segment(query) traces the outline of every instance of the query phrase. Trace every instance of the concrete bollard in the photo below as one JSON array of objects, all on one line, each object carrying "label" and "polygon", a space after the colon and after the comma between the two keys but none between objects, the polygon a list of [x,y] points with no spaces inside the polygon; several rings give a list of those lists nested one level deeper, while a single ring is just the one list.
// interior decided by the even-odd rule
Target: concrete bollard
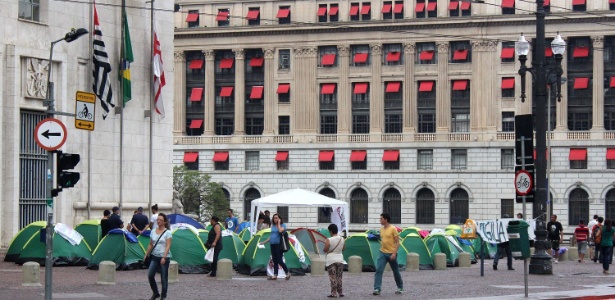
[{"label": "concrete bollard", "polygon": [[568,253],[568,260],[573,261],[578,261],[579,258],[578,253],[578,247],[569,247],[567,251],[564,253]]},{"label": "concrete bollard", "polygon": [[115,278],[116,266],[114,262],[110,261],[103,261],[99,263],[99,276],[97,284],[102,285],[115,285]]},{"label": "concrete bollard", "polygon": [[534,254],[535,253],[535,249],[536,248],[532,247],[530,249],[530,256]]},{"label": "concrete bollard", "polygon": [[168,276],[168,282],[171,283],[175,283],[179,282],[179,275],[178,264],[176,261],[172,260],[171,260],[169,265]]},{"label": "concrete bollard", "polygon": [[471,258],[470,253],[466,252],[463,252],[459,254],[459,267],[465,268],[469,268],[471,265]]},{"label": "concrete bollard", "polygon": [[325,274],[325,260],[322,258],[316,258],[311,260],[311,275],[314,276],[324,276]]},{"label": "concrete bollard", "polygon": [[27,286],[31,287],[42,286],[40,282],[40,264],[36,262],[25,262],[22,267],[22,286]]},{"label": "concrete bollard", "polygon": [[406,271],[418,271],[419,269],[419,264],[420,258],[419,254],[415,253],[408,253],[407,256],[407,260],[406,258],[407,264]]},{"label": "concrete bollard", "polygon": [[[561,253],[558,261],[562,261],[563,262],[568,261],[569,257],[569,253],[571,248],[567,248],[569,249],[562,254]],[[576,248],[575,249],[576,251]]]},{"label": "concrete bollard", "polygon": [[348,273],[354,274],[358,274],[362,273],[362,258],[359,256],[351,256],[350,258],[349,256],[348,267]]},{"label": "concrete bollard", "polygon": [[230,280],[232,279],[233,271],[232,261],[229,259],[219,259],[217,265],[217,271],[216,278],[219,280]]},{"label": "concrete bollard", "polygon": [[446,270],[447,266],[447,264],[446,255],[443,253],[436,253],[434,256],[434,266],[435,270]]}]

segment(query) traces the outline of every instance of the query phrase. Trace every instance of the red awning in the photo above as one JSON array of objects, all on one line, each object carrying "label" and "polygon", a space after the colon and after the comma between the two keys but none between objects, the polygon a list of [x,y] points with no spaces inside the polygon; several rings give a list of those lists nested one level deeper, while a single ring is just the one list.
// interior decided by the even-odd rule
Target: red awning
[{"label": "red awning", "polygon": [[219,11],[216,18],[216,21],[227,21],[229,16],[229,12],[227,11]]},{"label": "red awning", "polygon": [[334,83],[330,83],[326,84],[322,84],[321,93],[321,94],[325,95],[326,94],[334,94],[336,88],[336,84]]},{"label": "red awning", "polygon": [[609,0],[609,4],[615,4],[615,0]]},{"label": "red awning", "polygon": [[419,60],[423,61],[427,61],[432,60],[434,55],[435,51],[431,50],[427,51],[421,51],[419,55]]},{"label": "red awning", "polygon": [[573,5],[584,5],[586,4],[586,0],[573,0],[572,6]]},{"label": "red awning", "polygon": [[502,0],[502,4],[501,7],[504,8],[514,8],[515,6],[515,0]]},{"label": "red awning", "polygon": [[573,51],[573,56],[574,58],[583,57],[588,57],[589,53],[589,47],[575,47]]},{"label": "red awning", "polygon": [[366,15],[370,13],[371,6],[368,4],[364,4],[361,8],[361,13],[362,15]]},{"label": "red awning", "polygon": [[393,12],[398,14],[399,13],[403,13],[403,3],[396,3],[394,7]]},{"label": "red awning", "polygon": [[387,3],[383,5],[382,10],[381,12],[384,13],[391,13],[392,8],[392,4],[391,3]]},{"label": "red awning", "polygon": [[251,91],[250,98],[251,99],[262,99],[264,86],[253,86]]},{"label": "red awning", "polygon": [[288,158],[289,152],[287,151],[277,151],[276,158],[275,156],[275,161],[286,161]]},{"label": "red awning", "polygon": [[386,88],[386,92],[389,93],[395,93],[399,92],[401,86],[401,82],[388,82]]},{"label": "red awning", "polygon": [[197,161],[198,159],[199,153],[197,152],[185,152],[183,161],[186,163],[193,163]]},{"label": "red awning", "polygon": [[217,162],[225,162],[228,160],[229,156],[229,152],[227,151],[222,151],[218,152],[215,152],[213,157],[212,161]]},{"label": "red awning", "polygon": [[233,87],[231,86],[225,86],[221,88],[220,97],[231,97],[231,96],[233,92]]},{"label": "red awning", "polygon": [[577,161],[586,160],[587,158],[587,149],[570,149],[569,158],[570,161]]},{"label": "red awning", "polygon": [[351,16],[357,16],[359,12],[359,6],[357,5],[351,5],[350,11],[349,14]]},{"label": "red awning", "polygon": [[365,161],[367,152],[366,150],[352,150],[351,152],[350,161],[353,162],[361,162]]},{"label": "red awning", "polygon": [[502,89],[513,89],[515,84],[515,79],[514,77],[512,78],[502,78]]},{"label": "red awning", "polygon": [[382,161],[398,161],[399,155],[399,150],[384,150]]},{"label": "red awning", "polygon": [[189,128],[192,129],[196,129],[201,128],[202,124],[203,124],[203,120],[201,119],[192,119]]},{"label": "red awning", "polygon": [[[545,150],[545,158],[548,159],[549,159],[549,151],[547,150]],[[536,159],[536,151],[534,148],[533,153],[533,158]]]},{"label": "red awning", "polygon": [[467,59],[468,51],[467,49],[462,49],[464,50],[455,50],[453,56],[453,60],[465,60]]},{"label": "red awning", "polygon": [[190,101],[197,102],[201,101],[202,100],[203,88],[192,88],[190,99]]},{"label": "red awning", "polygon": [[550,6],[550,0],[544,0],[544,2],[543,6]]},{"label": "red awning", "polygon": [[334,16],[338,14],[338,10],[339,10],[338,6],[331,6],[329,10],[329,14],[330,16]]},{"label": "red awning", "polygon": [[471,6],[471,2],[465,2],[465,1],[461,3],[461,10],[470,10]]},{"label": "red awning", "polygon": [[421,3],[416,3],[415,10],[415,12],[423,12],[425,8],[425,3],[419,2]]},{"label": "red awning", "polygon": [[501,58],[507,59],[514,58],[515,50],[514,48],[502,48],[501,54]]},{"label": "red awning", "polygon": [[246,18],[248,20],[257,20],[259,18],[260,10],[249,10],[247,15]]},{"label": "red awning", "polygon": [[546,47],[545,50],[545,57],[552,57],[553,55],[552,48],[548,47]]},{"label": "red awning", "polygon": [[264,62],[264,58],[262,57],[255,57],[250,60],[250,67],[262,67]]},{"label": "red awning", "polygon": [[431,92],[433,89],[434,81],[421,81],[419,87],[419,92]]},{"label": "red awning", "polygon": [[319,162],[329,162],[333,160],[334,155],[334,151],[322,150],[321,150],[319,154],[319,159],[318,157]]},{"label": "red awning", "polygon": [[320,17],[325,16],[327,13],[327,8],[326,6],[323,6],[319,7],[317,15]]},{"label": "red awning", "polygon": [[199,18],[199,13],[189,13],[186,19],[186,22],[196,22]]},{"label": "red awning", "polygon": [[449,10],[457,10],[459,5],[459,2],[457,1],[450,1],[449,6]]},{"label": "red awning", "polygon": [[[610,80],[610,82],[609,87],[615,87],[615,77],[611,77]],[[615,0],[612,0],[614,1],[615,1]]]},{"label": "red awning", "polygon": [[353,94],[364,94],[367,92],[368,84],[369,83],[355,83],[354,88]]},{"label": "red awning", "polygon": [[578,77],[574,79],[574,89],[586,89],[588,88],[589,78],[585,77]]},{"label": "red awning", "polygon": [[401,53],[396,51],[391,51],[393,52],[388,52],[386,57],[386,61],[389,62],[398,62],[400,59]]},{"label": "red awning", "polygon": [[368,53],[355,53],[353,61],[355,62],[353,63],[367,63]]},{"label": "red awning", "polygon": [[234,62],[234,58],[223,58],[220,62],[220,68],[223,69],[231,69],[233,66]]},{"label": "red awning", "polygon": [[285,94],[289,93],[290,88],[290,84],[286,83],[281,83],[278,85],[277,94]]},{"label": "red awning", "polygon": [[453,90],[456,91],[465,90],[467,89],[468,81],[469,80],[457,80],[453,81]]},{"label": "red awning", "polygon": [[197,60],[192,60],[189,65],[189,69],[201,69],[203,65],[204,61],[201,59],[195,59]]},{"label": "red awning", "polygon": [[429,2],[427,5],[427,11],[436,11],[437,3],[437,2],[433,1],[435,2]]},{"label": "red awning", "polygon": [[606,159],[609,160],[615,160],[615,148],[608,148],[606,154]]},{"label": "red awning", "polygon": [[336,54],[324,54],[322,57],[321,61],[321,65],[326,66],[334,65],[336,57]]},{"label": "red awning", "polygon": [[290,14],[290,9],[288,8],[280,8],[277,13],[276,18],[288,18]]}]

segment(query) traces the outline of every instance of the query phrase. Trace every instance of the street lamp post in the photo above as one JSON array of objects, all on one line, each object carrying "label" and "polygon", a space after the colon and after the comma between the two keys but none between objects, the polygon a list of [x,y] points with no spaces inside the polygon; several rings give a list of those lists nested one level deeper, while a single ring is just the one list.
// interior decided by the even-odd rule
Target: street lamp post
[{"label": "street lamp post", "polygon": [[[534,80],[533,93],[533,100],[536,104],[535,123],[536,156],[535,165],[535,190],[533,210],[533,215],[536,220],[536,228],[535,253],[531,256],[529,274],[553,274],[551,256],[547,254],[547,230],[546,225],[547,183],[546,172],[547,168],[546,153],[546,127],[547,79],[547,67],[545,61],[545,21],[544,0],[537,0],[536,23],[536,37],[531,68],[526,67],[527,55],[530,49],[529,43],[522,35],[514,45],[521,64],[519,71],[521,78],[521,100],[525,101],[525,80],[527,71],[531,74]],[[555,74],[559,77],[556,86],[558,90],[561,77],[561,61],[562,55],[565,50],[565,43],[561,44],[562,40],[559,34],[552,45],[552,49],[558,64],[554,70],[560,70]]]},{"label": "street lamp post", "polygon": [[[53,184],[53,162],[54,164],[53,156],[54,158],[53,151],[48,151],[46,178],[46,195],[47,213],[46,236],[45,276],[45,300],[52,300],[52,276],[53,254],[52,238],[53,210],[53,197],[56,196],[52,194]],[[81,28],[78,29],[73,29],[62,38],[51,42],[49,61],[49,67],[47,79],[47,90],[46,99],[43,104],[48,107],[46,112],[48,118],[53,118],[55,114],[70,115],[72,114],[55,111],[54,88],[51,78],[53,62],[53,49],[55,44],[62,41],[69,43],[88,33],[87,29]]]}]

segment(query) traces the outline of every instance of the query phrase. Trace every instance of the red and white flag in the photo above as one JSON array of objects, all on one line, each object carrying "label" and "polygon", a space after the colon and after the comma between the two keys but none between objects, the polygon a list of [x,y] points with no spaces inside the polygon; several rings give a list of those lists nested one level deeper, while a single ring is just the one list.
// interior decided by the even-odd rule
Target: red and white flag
[{"label": "red and white flag", "polygon": [[154,47],[153,51],[154,55],[153,57],[154,89],[154,97],[155,109],[161,120],[165,117],[164,106],[162,96],[162,87],[166,85],[165,79],[161,49],[160,42],[157,35],[157,31],[154,25]]}]

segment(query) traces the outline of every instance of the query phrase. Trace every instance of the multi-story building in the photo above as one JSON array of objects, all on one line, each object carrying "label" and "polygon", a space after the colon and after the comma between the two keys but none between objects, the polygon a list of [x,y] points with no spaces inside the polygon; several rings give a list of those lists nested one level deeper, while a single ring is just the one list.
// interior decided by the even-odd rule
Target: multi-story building
[{"label": "multi-story building", "polygon": [[[92,56],[94,24],[92,1],[0,0],[0,108],[0,163],[2,171],[0,182],[0,246],[6,248],[19,229],[34,221],[47,220],[46,182],[47,174],[47,152],[35,144],[34,131],[37,123],[46,117],[43,101],[47,92],[47,76],[51,70],[51,80],[55,87],[55,110],[76,114],[76,91],[92,92],[93,79]],[[66,143],[58,150],[80,154],[81,160],[75,169],[81,177],[75,187],[62,191],[53,203],[54,221],[73,226],[85,219],[101,219],[103,210],[118,205],[122,206],[125,223],[129,222],[133,210],[140,206],[147,207],[150,202],[157,203],[163,211],[171,210],[172,194],[172,166],[170,160],[172,153],[172,99],[173,77],[172,58],[173,22],[172,3],[157,1],[155,15],[163,58],[166,62],[167,85],[162,92],[166,97],[167,117],[161,121],[155,116],[150,128],[150,117],[144,117],[144,110],[150,110],[152,71],[151,72],[150,5],[142,1],[127,0],[127,14],[135,60],[131,67],[132,97],[123,110],[124,130],[120,136],[120,116],[112,109],[105,121],[102,117],[102,109],[97,98],[95,111],[89,111],[95,117],[94,132],[75,129],[75,118],[56,115],[67,127]],[[121,104],[118,79],[121,36],[121,7],[109,1],[97,1],[98,17],[111,67],[110,82],[116,104]],[[49,63],[50,43],[63,38],[72,28],[85,28],[91,33],[69,43],[60,40],[53,49],[52,69]]]},{"label": "multi-story building", "polygon": [[[535,37],[535,1],[488,0],[483,3],[448,0],[358,1],[177,1],[175,8],[175,51],[174,162],[211,175],[213,180],[222,184],[232,207],[245,219],[249,216],[250,200],[292,188],[302,188],[350,202],[350,229],[357,230],[379,226],[378,217],[384,211],[391,213],[394,225],[430,228],[462,223],[466,218],[489,219],[521,213],[521,205],[515,203],[514,174],[515,163],[514,116],[533,113],[532,76],[526,76],[528,100],[520,102],[521,86],[514,43],[522,32],[529,39]],[[559,31],[568,44],[563,63],[562,102],[555,101],[555,93],[550,93],[550,115],[536,118],[549,118],[550,208],[569,229],[594,214],[615,218],[615,37],[615,4],[603,0],[545,1],[549,14],[546,21],[547,45]],[[329,222],[327,209],[277,207],[270,210],[282,213],[292,227],[323,225]],[[547,62],[553,64],[553,53],[547,48]]]}]

